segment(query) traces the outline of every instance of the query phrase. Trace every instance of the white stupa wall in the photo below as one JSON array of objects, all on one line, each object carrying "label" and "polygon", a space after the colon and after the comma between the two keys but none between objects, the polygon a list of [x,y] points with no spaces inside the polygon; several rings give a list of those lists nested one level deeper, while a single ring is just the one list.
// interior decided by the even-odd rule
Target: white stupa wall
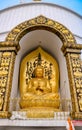
[{"label": "white stupa wall", "polygon": [[72,11],[71,11],[67,9],[54,4],[52,4],[41,2],[30,2],[32,3],[22,4],[8,8],[1,11],[0,12],[0,32],[1,38],[0,36],[0,41],[4,41],[8,32],[10,32],[12,28],[13,28],[22,22],[26,21],[27,20],[34,18],[40,15],[44,15],[44,16],[54,20],[55,21],[56,21],[62,24],[68,28],[73,34],[73,36],[74,34],[77,41],[77,43],[82,43],[82,25],[81,27],[82,21],[82,17],[78,15]]}]

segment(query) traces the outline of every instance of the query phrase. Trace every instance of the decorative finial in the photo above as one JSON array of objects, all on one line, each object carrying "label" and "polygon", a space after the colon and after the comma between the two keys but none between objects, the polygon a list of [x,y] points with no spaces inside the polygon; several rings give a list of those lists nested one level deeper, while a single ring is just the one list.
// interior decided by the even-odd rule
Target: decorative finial
[{"label": "decorative finial", "polygon": [[25,0],[20,0],[20,3],[25,3]]},{"label": "decorative finial", "polygon": [[41,41],[39,41],[39,44],[41,44]]},{"label": "decorative finial", "polygon": [[40,0],[32,0],[38,2],[38,1],[42,1]]},{"label": "decorative finial", "polygon": [[38,65],[41,65],[41,61],[42,61],[40,52],[38,55]]}]

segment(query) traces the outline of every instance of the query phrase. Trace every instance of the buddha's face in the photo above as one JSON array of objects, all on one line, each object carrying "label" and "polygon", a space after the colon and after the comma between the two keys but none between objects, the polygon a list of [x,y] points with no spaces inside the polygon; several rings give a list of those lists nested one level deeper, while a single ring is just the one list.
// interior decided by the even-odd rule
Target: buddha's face
[{"label": "buddha's face", "polygon": [[42,69],[44,68],[38,67],[35,69],[35,76],[39,78],[43,77],[44,70]]}]

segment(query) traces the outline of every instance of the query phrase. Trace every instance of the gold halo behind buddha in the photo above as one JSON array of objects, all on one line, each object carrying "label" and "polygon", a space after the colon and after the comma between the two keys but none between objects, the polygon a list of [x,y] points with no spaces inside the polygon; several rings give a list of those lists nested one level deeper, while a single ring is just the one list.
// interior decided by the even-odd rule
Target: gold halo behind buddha
[{"label": "gold halo behind buddha", "polygon": [[[59,70],[57,62],[53,57],[46,52],[40,47],[38,47],[38,48],[30,53],[24,57],[21,63],[20,68],[20,106],[21,110],[26,111],[28,111],[29,117],[34,117],[33,115],[35,115],[31,113],[35,112],[37,116],[34,116],[37,117],[47,117],[50,115],[54,115],[49,112],[53,113],[55,112],[53,111],[59,111],[60,104],[59,87]],[[40,113],[38,115],[37,109],[39,111],[40,109]],[[47,113],[46,115],[42,113]],[[49,113],[49,115],[47,114]],[[29,112],[30,111],[32,112]],[[45,116],[42,116],[43,115]]]}]

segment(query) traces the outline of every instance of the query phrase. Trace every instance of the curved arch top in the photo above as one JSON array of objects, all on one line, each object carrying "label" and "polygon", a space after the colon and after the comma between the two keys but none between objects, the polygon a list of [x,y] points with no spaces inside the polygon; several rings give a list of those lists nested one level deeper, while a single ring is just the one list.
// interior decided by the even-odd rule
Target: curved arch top
[{"label": "curved arch top", "polygon": [[6,39],[6,41],[10,41],[12,42],[14,41],[19,42],[22,37],[29,32],[35,30],[42,30],[40,29],[45,30],[47,30],[54,33],[55,34],[61,39],[63,43],[71,44],[75,44],[76,43],[75,39],[73,35],[66,27],[59,23],[43,16],[41,15],[35,18],[24,22],[18,25],[13,29],[11,31],[7,36]]}]

